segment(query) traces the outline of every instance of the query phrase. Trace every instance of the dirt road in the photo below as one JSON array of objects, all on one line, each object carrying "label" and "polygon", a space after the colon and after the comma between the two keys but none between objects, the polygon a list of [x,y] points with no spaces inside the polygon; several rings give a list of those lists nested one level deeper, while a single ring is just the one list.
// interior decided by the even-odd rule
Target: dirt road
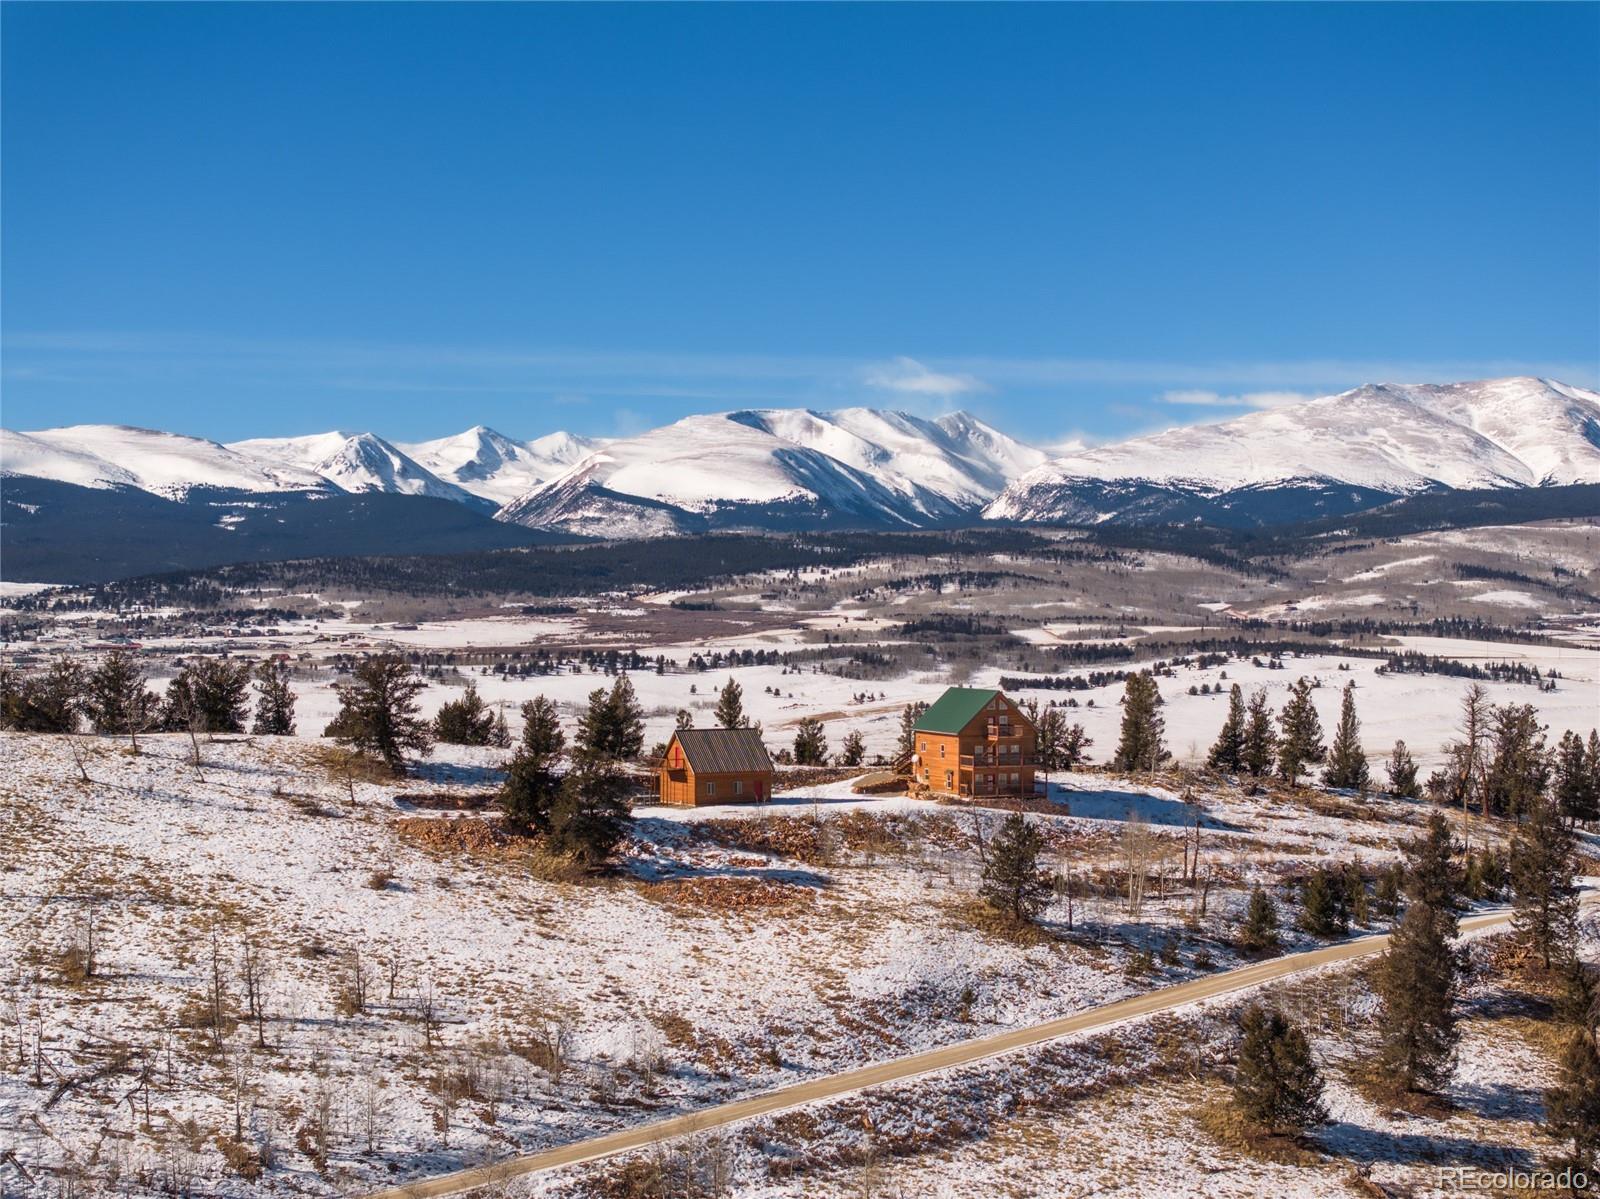
[{"label": "dirt road", "polygon": [[[489,1165],[425,1179],[373,1193],[367,1199],[429,1199],[497,1183],[523,1175],[594,1160],[803,1105],[976,1062],[1071,1035],[1097,1031],[1126,1020],[1172,1010],[1197,1001],[1219,997],[1311,969],[1382,953],[1389,936],[1375,935],[1273,959],[1153,991],[1048,1022],[962,1042],[807,1081],[678,1116]],[[1498,911],[1465,918],[1460,922],[1464,933],[1508,923],[1510,912]]]}]

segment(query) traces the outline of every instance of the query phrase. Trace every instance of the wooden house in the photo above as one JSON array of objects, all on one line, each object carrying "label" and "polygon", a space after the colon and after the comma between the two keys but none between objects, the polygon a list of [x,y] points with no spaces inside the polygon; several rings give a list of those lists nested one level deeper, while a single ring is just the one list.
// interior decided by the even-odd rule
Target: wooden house
[{"label": "wooden house", "polygon": [[699,806],[743,802],[763,802],[771,798],[774,773],[773,765],[758,731],[752,728],[681,729],[674,732],[658,768],[659,799],[664,804],[679,806]]},{"label": "wooden house", "polygon": [[950,687],[915,723],[912,762],[914,782],[936,793],[964,796],[1031,796],[1035,793],[1036,729],[1027,715],[999,690]]}]

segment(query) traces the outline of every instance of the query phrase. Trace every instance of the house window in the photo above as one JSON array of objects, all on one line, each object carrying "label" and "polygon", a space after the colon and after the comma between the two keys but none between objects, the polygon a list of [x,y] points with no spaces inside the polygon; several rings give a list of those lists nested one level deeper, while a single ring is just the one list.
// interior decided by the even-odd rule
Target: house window
[{"label": "house window", "polygon": [[705,793],[707,798],[714,798],[716,795],[716,783],[713,781],[707,781],[705,785]]},{"label": "house window", "polygon": [[945,786],[948,788],[952,786],[953,780],[952,772],[947,770],[945,773]]},{"label": "house window", "polygon": [[941,742],[938,748],[939,756],[941,759],[945,757],[945,744]]},{"label": "house window", "polygon": [[927,744],[925,740],[924,740],[919,743],[919,752],[923,753],[927,753]]},{"label": "house window", "polygon": [[735,797],[742,796],[744,785],[742,780],[735,780],[733,785]]}]

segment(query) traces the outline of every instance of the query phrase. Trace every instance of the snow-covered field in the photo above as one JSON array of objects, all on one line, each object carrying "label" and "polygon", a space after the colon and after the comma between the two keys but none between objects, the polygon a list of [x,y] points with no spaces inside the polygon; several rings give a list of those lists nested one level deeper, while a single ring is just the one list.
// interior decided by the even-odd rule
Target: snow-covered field
[{"label": "snow-covered field", "polygon": [[[224,1144],[271,1160],[262,1177],[297,1193],[332,1194],[557,1143],[868,1061],[1047,1019],[1237,962],[1227,939],[1247,886],[1322,859],[1385,859],[1418,818],[1419,806],[1376,800],[1369,809],[1309,809],[1282,795],[1141,784],[1105,775],[1072,775],[1055,790],[1059,815],[1041,815],[1054,865],[1083,879],[1117,867],[1130,813],[1157,832],[1159,885],[1137,922],[1113,892],[1077,900],[1069,933],[1061,900],[1045,915],[1051,934],[1033,945],[990,935],[972,923],[974,813],[901,798],[861,800],[843,783],[799,789],[764,809],[639,810],[620,874],[591,882],[547,881],[514,848],[460,848],[488,825],[475,813],[430,818],[429,795],[472,796],[494,782],[497,751],[446,749],[405,781],[347,781],[307,738],[225,738],[203,743],[197,768],[186,736],[144,737],[136,757],[120,741],[0,734],[0,1054],[0,1124],[37,1190],[75,1170],[141,1194],[171,1186],[215,1194],[254,1195],[258,1187],[225,1166]],[[1199,810],[1204,858],[1216,881],[1201,917],[1195,892],[1178,881],[1179,838]],[[241,958],[248,943],[265,958],[263,1049],[246,1010]],[[1180,957],[1140,977],[1127,970],[1133,948],[1159,949],[1171,936]],[[224,1034],[213,1042],[205,1004],[214,967],[223,982]],[[75,969],[93,929],[94,972]],[[366,1002],[347,998],[360,960]],[[1013,1132],[952,1158],[995,1152]],[[730,907],[703,898],[719,887],[740,898]]]}]

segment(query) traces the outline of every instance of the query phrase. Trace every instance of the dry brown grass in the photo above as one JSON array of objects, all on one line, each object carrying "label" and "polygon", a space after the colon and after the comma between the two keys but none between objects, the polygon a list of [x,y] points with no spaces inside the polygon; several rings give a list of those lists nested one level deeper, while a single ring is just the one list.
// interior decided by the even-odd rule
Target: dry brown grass
[{"label": "dry brown grass", "polygon": [[1305,1147],[1293,1136],[1267,1130],[1247,1119],[1236,1109],[1220,1087],[1207,1089],[1188,1111],[1192,1121],[1221,1146],[1254,1159],[1286,1165],[1308,1166],[1317,1164],[1321,1159],[1319,1154]]},{"label": "dry brown grass", "polygon": [[700,912],[735,913],[796,907],[813,903],[816,893],[814,888],[780,881],[748,876],[710,876],[672,880],[641,885],[640,894],[663,903],[690,907]]}]

